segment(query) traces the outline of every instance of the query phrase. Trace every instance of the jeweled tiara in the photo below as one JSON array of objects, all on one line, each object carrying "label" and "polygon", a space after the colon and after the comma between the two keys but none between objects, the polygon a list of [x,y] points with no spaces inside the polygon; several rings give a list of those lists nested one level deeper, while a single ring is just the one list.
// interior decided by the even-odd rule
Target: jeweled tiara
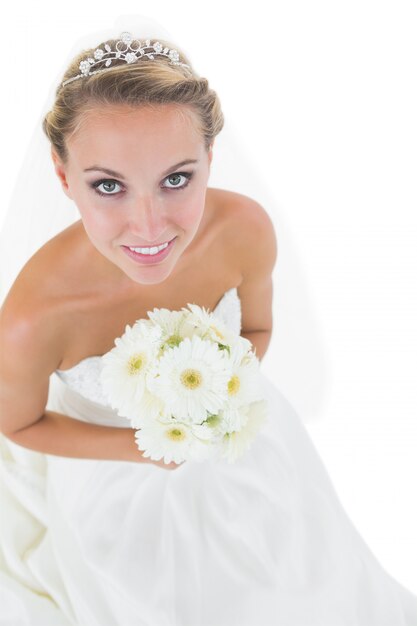
[{"label": "jeweled tiara", "polygon": [[[109,69],[113,59],[121,59],[129,63],[137,62],[141,58],[145,56],[153,60],[156,55],[161,55],[170,59],[170,64],[188,67],[190,66],[179,61],[179,53],[174,49],[164,48],[161,43],[157,41],[153,43],[147,38],[143,47],[139,40],[135,40],[129,32],[123,32],[115,45],[116,50],[112,50],[108,43],[104,44],[105,51],[99,47],[94,51],[94,58],[88,57],[80,62],[79,67],[81,73],[62,82],[62,86],[80,78],[86,77]],[[104,63],[104,68],[91,71],[91,67]],[[131,42],[137,42],[137,47],[133,46]]]}]

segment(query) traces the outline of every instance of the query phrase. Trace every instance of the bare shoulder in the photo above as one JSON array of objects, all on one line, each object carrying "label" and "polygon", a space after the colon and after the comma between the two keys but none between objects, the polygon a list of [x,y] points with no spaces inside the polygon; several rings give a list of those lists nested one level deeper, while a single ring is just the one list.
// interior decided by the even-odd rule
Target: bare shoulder
[{"label": "bare shoulder", "polygon": [[24,428],[40,419],[44,412],[48,398],[50,376],[58,368],[62,357],[63,345],[62,318],[60,314],[58,302],[48,295],[48,288],[44,287],[45,275],[40,268],[47,259],[40,253],[31,257],[19,274],[8,293],[0,309],[0,431],[8,436]]},{"label": "bare shoulder", "polygon": [[[39,350],[38,356],[46,370],[54,371],[61,360],[64,340],[64,318],[62,314],[67,303],[65,284],[65,270],[62,265],[57,271],[57,264],[60,258],[57,254],[57,248],[63,245],[68,236],[67,229],[47,242],[33,254],[20,271],[10,289],[0,309],[0,335],[4,349],[15,349],[15,353],[21,350],[33,351],[32,356]],[[65,255],[65,248],[60,254]]]},{"label": "bare shoulder", "polygon": [[265,208],[257,201],[245,195],[233,192],[223,192],[223,200],[226,214],[225,243],[228,247],[230,256],[230,262],[239,265],[241,280],[238,291],[242,312],[242,334],[261,331],[272,333],[273,318],[272,311],[273,287],[272,273],[277,260],[278,250],[277,239],[273,222]]},{"label": "bare shoulder", "polygon": [[257,201],[246,195],[226,190],[216,189],[218,197],[217,205],[224,213],[225,220],[224,225],[225,240],[235,259],[238,258],[241,265],[242,275],[266,271],[272,271],[277,258],[278,246],[274,224],[266,209]]},{"label": "bare shoulder", "polygon": [[[62,355],[63,336],[60,324],[60,316],[53,309],[42,304],[38,298],[32,296],[31,291],[23,292],[19,281],[14,284],[0,310],[0,377],[1,381],[0,404],[2,408],[8,392],[13,389],[13,394],[10,393],[10,401],[20,394],[19,403],[15,402],[15,406],[22,405],[27,402],[27,415],[31,415],[32,408],[37,406],[38,397],[34,392],[36,387],[37,392],[42,388],[42,399],[39,405],[46,402],[49,377],[59,365]],[[11,415],[12,406],[6,411],[0,413]],[[25,411],[22,411],[22,419],[25,419]]]}]

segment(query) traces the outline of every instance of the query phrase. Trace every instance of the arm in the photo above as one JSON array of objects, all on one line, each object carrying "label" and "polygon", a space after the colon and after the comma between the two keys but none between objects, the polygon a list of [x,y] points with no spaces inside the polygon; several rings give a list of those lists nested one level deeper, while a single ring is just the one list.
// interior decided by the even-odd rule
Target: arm
[{"label": "arm", "polygon": [[48,397],[50,376],[59,365],[64,337],[59,325],[60,315],[54,310],[28,303],[28,298],[15,290],[0,310],[0,432],[10,440],[24,447],[49,454],[79,458],[125,460],[141,462],[150,462],[137,447],[133,429],[111,427],[87,423],[46,409]]},{"label": "arm", "polygon": [[277,258],[277,241],[273,224],[267,212],[256,202],[244,196],[243,205],[239,208],[240,224],[240,234],[237,240],[239,246],[238,257],[241,261],[241,268],[242,280],[238,290],[242,311],[242,326],[241,335],[251,341],[256,355],[260,361],[265,354],[271,339],[273,322],[272,313],[272,305],[273,287],[272,274]]},{"label": "arm", "polygon": [[249,340],[253,345],[253,350],[260,361],[261,361],[266,352],[270,342],[272,334],[272,331],[267,331],[261,330],[259,331],[241,332],[241,336],[242,336]]},{"label": "arm", "polygon": [[143,458],[143,452],[137,448],[133,429],[129,427],[112,427],[84,422],[56,412],[46,410],[40,419],[30,425],[11,433],[4,433],[10,440],[26,448],[52,455],[76,458],[131,461],[136,462],[149,462],[148,458]]}]

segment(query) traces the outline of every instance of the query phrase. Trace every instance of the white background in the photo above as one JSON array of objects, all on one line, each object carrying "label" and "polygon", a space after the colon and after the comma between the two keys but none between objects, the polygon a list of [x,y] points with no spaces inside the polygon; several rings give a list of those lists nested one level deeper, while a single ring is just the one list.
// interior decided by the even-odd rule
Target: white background
[{"label": "white background", "polygon": [[150,1],[89,2],[71,1],[62,12],[55,3],[21,1],[2,15],[2,131],[1,168],[3,185],[0,218],[4,215],[25,149],[51,85],[76,38],[92,30],[111,27],[118,14],[138,13],[157,19],[189,55],[198,73],[207,77],[221,99],[227,127],[224,132],[232,132],[246,166],[243,185],[228,187],[255,198],[267,209],[276,226],[279,250],[274,276],[274,333],[262,367],[298,411],[318,449],[349,516],[385,569],[417,594],[417,296],[417,205],[416,198],[417,124],[416,61],[417,5],[411,1],[330,1],[240,2]]}]

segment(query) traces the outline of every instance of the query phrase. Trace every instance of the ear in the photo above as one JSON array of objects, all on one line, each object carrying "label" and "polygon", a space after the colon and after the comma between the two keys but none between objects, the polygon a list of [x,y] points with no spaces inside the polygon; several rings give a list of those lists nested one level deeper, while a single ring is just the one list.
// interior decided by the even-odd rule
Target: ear
[{"label": "ear", "polygon": [[213,150],[214,140],[213,140],[209,147],[208,157],[209,161],[209,165],[211,165],[212,160],[213,156]]},{"label": "ear", "polygon": [[59,179],[64,192],[70,199],[73,199],[69,189],[69,187],[66,175],[65,167],[53,146],[51,146],[51,156],[54,164],[54,168]]}]

